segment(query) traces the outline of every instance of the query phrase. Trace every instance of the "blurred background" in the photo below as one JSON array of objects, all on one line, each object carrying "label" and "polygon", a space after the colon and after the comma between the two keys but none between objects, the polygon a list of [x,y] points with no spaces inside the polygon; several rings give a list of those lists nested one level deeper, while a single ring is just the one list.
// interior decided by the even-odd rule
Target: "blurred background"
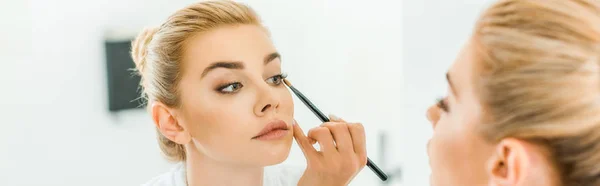
[{"label": "blurred background", "polygon": [[[117,48],[130,40],[145,26],[158,26],[169,14],[197,0],[105,0],[101,1],[77,0],[0,0],[0,84],[0,122],[0,186],[31,186],[35,185],[72,186],[139,185],[168,170],[174,165],[162,157],[156,141],[154,127],[147,112],[143,109],[110,110],[109,94],[115,73],[108,73],[113,66],[106,64],[129,51]],[[491,0],[467,0],[455,1],[433,0],[307,0],[301,1],[243,0],[257,11],[272,34],[274,43],[283,57],[284,70],[289,74],[289,80],[326,113],[331,113],[350,121],[360,121],[366,126],[369,157],[393,177],[384,184],[366,167],[351,185],[429,185],[429,171],[425,145],[431,134],[431,128],[425,118],[425,109],[446,91],[444,74],[462,45],[467,39],[478,14]],[[296,119],[306,131],[321,122],[296,98]],[[290,157],[284,164],[304,165],[304,156],[294,143]]]}]

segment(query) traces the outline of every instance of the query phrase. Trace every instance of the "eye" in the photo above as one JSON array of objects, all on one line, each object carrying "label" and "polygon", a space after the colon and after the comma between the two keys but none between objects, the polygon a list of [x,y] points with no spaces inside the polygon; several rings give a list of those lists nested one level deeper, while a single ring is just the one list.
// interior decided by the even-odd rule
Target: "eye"
[{"label": "eye", "polygon": [[243,86],[241,83],[237,82],[233,83],[231,83],[224,86],[219,87],[218,90],[219,92],[227,94],[232,93],[234,93],[240,90]]},{"label": "eye", "polygon": [[439,98],[437,102],[437,106],[445,112],[449,112],[449,108],[447,102],[445,98]]},{"label": "eye", "polygon": [[269,83],[274,85],[278,85],[282,84],[283,80],[284,79],[288,76],[285,74],[279,74],[274,76],[273,76],[269,78],[266,80],[268,84]]}]

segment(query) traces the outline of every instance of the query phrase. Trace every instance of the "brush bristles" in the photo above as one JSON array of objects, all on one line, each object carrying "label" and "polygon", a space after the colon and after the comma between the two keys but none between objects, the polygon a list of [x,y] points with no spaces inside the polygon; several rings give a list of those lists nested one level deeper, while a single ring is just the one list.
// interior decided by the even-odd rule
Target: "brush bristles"
[{"label": "brush bristles", "polygon": [[287,79],[283,79],[284,83],[288,86],[291,86],[291,84]]}]

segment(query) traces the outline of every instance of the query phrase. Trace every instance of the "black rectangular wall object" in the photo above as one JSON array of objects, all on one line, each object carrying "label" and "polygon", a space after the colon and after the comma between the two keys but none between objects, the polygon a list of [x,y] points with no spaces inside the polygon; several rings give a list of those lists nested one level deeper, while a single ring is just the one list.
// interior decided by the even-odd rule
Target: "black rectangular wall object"
[{"label": "black rectangular wall object", "polygon": [[135,69],[135,65],[130,55],[131,47],[131,40],[107,40],[105,43],[107,74],[108,98],[109,111],[113,112],[128,109],[134,109],[143,108],[143,100],[139,98],[141,94],[141,89],[139,88],[140,78],[133,69]]}]

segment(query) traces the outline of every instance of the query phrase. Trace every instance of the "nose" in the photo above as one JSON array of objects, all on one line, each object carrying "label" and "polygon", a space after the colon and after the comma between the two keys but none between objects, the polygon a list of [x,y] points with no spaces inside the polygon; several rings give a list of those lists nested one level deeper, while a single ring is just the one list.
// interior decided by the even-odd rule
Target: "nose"
[{"label": "nose", "polygon": [[254,110],[255,115],[260,116],[258,117],[263,116],[270,112],[277,112],[278,107],[279,109],[280,101],[279,96],[273,88],[269,86],[264,86],[266,87],[260,87],[257,92],[257,101]]},{"label": "nose", "polygon": [[433,128],[435,128],[436,125],[440,118],[440,108],[436,105],[432,105],[427,109],[426,116],[427,118],[430,122]]}]

